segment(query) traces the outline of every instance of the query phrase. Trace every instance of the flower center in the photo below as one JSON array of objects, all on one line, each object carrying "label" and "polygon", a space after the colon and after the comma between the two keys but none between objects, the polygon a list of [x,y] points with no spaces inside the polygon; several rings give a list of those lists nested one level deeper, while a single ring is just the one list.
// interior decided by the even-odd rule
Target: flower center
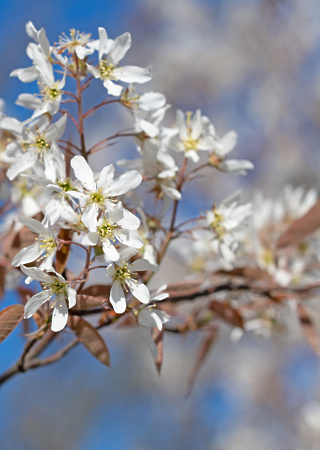
[{"label": "flower center", "polygon": [[96,204],[100,207],[99,208],[104,210],[105,209],[105,205],[106,197],[103,192],[103,188],[102,187],[97,190],[98,191],[90,192],[89,197],[88,204]]},{"label": "flower center", "polygon": [[134,89],[131,89],[127,88],[126,90],[122,92],[121,96],[120,101],[125,107],[132,109],[136,109],[138,108],[138,104],[137,104],[140,98],[140,96],[139,95],[134,93]]},{"label": "flower center", "polygon": [[107,239],[113,242],[117,241],[116,240],[116,238],[114,236],[114,230],[115,230],[120,227],[116,224],[111,223],[111,222],[104,218],[103,223],[101,226],[97,227],[97,231],[101,239]]},{"label": "flower center", "polygon": [[115,270],[114,281],[117,280],[121,283],[122,286],[126,284],[126,282],[130,280],[136,276],[136,274],[132,272],[128,269],[128,263],[126,263],[122,266],[117,266],[115,263]]},{"label": "flower center", "polygon": [[59,44],[57,48],[58,52],[61,53],[65,51],[66,49],[70,53],[74,53],[75,48],[78,46],[83,46],[87,44],[90,40],[91,36],[91,34],[87,33],[81,33],[77,30],[73,29],[70,29],[70,37],[63,33],[62,34],[59,38]]},{"label": "flower center", "polygon": [[214,220],[211,222],[209,226],[214,230],[217,235],[219,239],[224,235],[226,231],[224,225],[223,226],[224,219],[223,215],[216,210],[213,210],[214,216]]},{"label": "flower center", "polygon": [[183,141],[184,146],[186,151],[195,150],[197,150],[198,140],[193,139],[190,133],[187,140]]},{"label": "flower center", "polygon": [[61,94],[62,96],[63,91],[60,90],[58,86],[58,82],[57,82],[50,86],[46,85],[45,84],[41,91],[42,96],[43,94],[44,101],[51,102],[55,101]]},{"label": "flower center", "polygon": [[99,65],[99,70],[101,79],[104,79],[117,80],[117,79],[113,74],[114,71],[116,67],[117,66],[106,60],[100,60]]},{"label": "flower center", "polygon": [[54,294],[58,297],[66,296],[66,289],[65,289],[68,283],[63,283],[61,282],[56,278],[54,282],[49,286],[50,292],[53,296]]},{"label": "flower center", "polygon": [[36,239],[40,241],[40,245],[39,246],[47,255],[51,255],[56,249],[56,245],[55,240],[51,237],[47,238],[44,238]]},{"label": "flower center", "polygon": [[73,185],[71,179],[69,178],[64,179],[66,180],[59,180],[57,181],[57,185],[65,192],[67,192],[73,189]]}]

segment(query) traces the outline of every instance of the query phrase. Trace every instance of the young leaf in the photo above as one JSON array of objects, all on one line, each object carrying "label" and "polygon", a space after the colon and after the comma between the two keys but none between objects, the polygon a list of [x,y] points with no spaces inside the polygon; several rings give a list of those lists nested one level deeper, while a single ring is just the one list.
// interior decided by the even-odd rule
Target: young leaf
[{"label": "young leaf", "polygon": [[[55,262],[56,270],[58,273],[62,274],[66,267],[68,261],[69,255],[70,254],[71,244],[63,244],[56,254],[56,258]],[[63,240],[67,241],[70,240],[71,236],[71,231],[67,229],[62,228],[59,233],[58,237]]]},{"label": "young leaf", "polygon": [[0,300],[3,297],[5,288],[5,278],[6,268],[5,264],[1,264],[0,262]]},{"label": "young leaf", "polygon": [[218,328],[214,327],[208,330],[200,344],[200,347],[194,364],[189,376],[187,386],[187,397],[191,393],[195,380],[198,374],[200,369],[208,355],[212,347],[216,340],[218,332]]},{"label": "young leaf", "polygon": [[69,327],[73,330],[80,341],[90,353],[102,363],[107,366],[110,366],[110,361],[109,352],[107,347],[103,339],[96,329],[89,323],[81,317],[73,316],[69,316],[68,321]]},{"label": "young leaf", "polygon": [[233,326],[243,328],[243,321],[242,317],[238,311],[230,306],[228,302],[222,302],[214,301],[214,300],[210,302],[209,308],[216,313],[216,315]]},{"label": "young leaf", "polygon": [[8,307],[4,309],[4,310],[0,312],[0,343],[2,343],[10,334],[21,321],[24,315],[24,306],[17,304]]},{"label": "young leaf", "polygon": [[89,287],[88,287],[81,290],[81,295],[95,296],[109,298],[110,291],[111,287],[110,285],[94,285]]},{"label": "young leaf", "polygon": [[94,308],[102,305],[106,303],[108,300],[107,298],[97,297],[92,296],[88,295],[87,295],[80,294],[76,295],[76,304],[77,305],[73,306],[72,311],[85,310],[93,309]]},{"label": "young leaf", "polygon": [[320,338],[318,333],[315,328],[314,324],[306,308],[299,303],[298,302],[297,308],[297,312],[300,322],[302,329],[303,334],[305,339],[309,345],[315,352],[320,357]]},{"label": "young leaf", "polygon": [[160,376],[162,366],[163,358],[163,341],[164,329],[160,330],[154,339],[157,349],[157,355],[155,359],[154,360],[157,371]]},{"label": "young leaf", "polygon": [[279,238],[277,242],[277,247],[284,247],[289,245],[293,245],[297,244],[303,239],[315,231],[320,227],[320,199],[305,215],[299,218],[292,223],[289,227]]}]

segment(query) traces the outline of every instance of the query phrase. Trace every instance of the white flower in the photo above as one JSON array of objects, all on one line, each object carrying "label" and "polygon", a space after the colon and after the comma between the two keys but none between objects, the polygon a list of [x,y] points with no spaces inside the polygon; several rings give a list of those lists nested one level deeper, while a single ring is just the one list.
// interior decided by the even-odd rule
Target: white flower
[{"label": "white flower", "polygon": [[126,304],[125,293],[129,289],[132,295],[141,302],[147,304],[150,300],[150,294],[148,288],[143,283],[136,279],[137,275],[136,272],[139,271],[155,270],[157,268],[144,259],[138,259],[131,263],[127,262],[131,257],[138,253],[137,249],[128,248],[121,251],[119,257],[119,261],[116,263],[114,262],[108,266],[107,271],[108,276],[112,279],[112,285],[110,293],[110,301],[116,313],[120,314],[126,311]]},{"label": "white flower", "polygon": [[151,140],[146,140],[141,147],[142,158],[134,160],[124,160],[118,161],[118,165],[122,167],[134,168],[140,171],[146,178],[146,180],[152,182],[153,186],[151,190],[156,193],[156,198],[159,199],[165,195],[171,199],[176,200],[181,200],[181,193],[176,188],[175,178],[178,171],[179,170],[172,156],[163,149],[163,146],[160,147],[158,142],[154,142]]},{"label": "white flower", "polygon": [[135,85],[133,84],[126,88],[126,90],[122,90],[120,101],[124,106],[130,110],[141,110],[147,112],[157,110],[164,107],[166,102],[166,97],[162,93],[154,92],[148,92],[141,94],[137,94],[135,90]]},{"label": "white flower", "polygon": [[30,121],[48,112],[52,116],[59,111],[61,99],[63,92],[63,88],[65,84],[67,64],[67,59],[62,60],[65,66],[64,75],[60,81],[56,81],[54,75],[52,65],[51,63],[43,51],[39,46],[32,47],[32,57],[35,66],[39,72],[39,85],[40,91],[39,98],[31,94],[19,94],[16,104],[35,111],[27,122],[31,122]]},{"label": "white flower", "polygon": [[208,132],[206,127],[207,123],[206,117],[201,116],[201,111],[198,109],[192,118],[192,113],[188,112],[186,119],[184,114],[181,110],[177,110],[177,129],[178,135],[175,141],[173,141],[173,147],[178,151],[184,152],[186,158],[190,159],[195,163],[199,161],[199,151],[209,151],[213,149],[214,145],[214,139]]},{"label": "white flower", "polygon": [[105,212],[103,216],[98,220],[97,229],[86,234],[81,241],[82,244],[91,246],[99,244],[102,244],[102,248],[107,260],[116,261],[119,259],[119,253],[115,246],[118,241],[127,246],[137,248],[141,248],[144,243],[137,232],[133,231],[139,227],[140,223],[139,219],[126,209],[120,208],[120,204],[112,210]]},{"label": "white flower", "polygon": [[[162,330],[163,324],[169,321],[171,317],[165,312],[154,308],[157,306],[155,305],[142,306],[134,311],[137,316],[139,326],[139,330],[142,334],[152,352],[155,358],[157,355],[157,348],[152,338],[152,328],[156,327],[160,331]],[[150,302],[155,301],[159,301],[163,300],[170,295],[161,291],[167,287],[162,285],[151,297]]]},{"label": "white flower", "polygon": [[[160,124],[164,118],[166,112],[170,107],[170,105],[165,105],[155,110],[146,110],[143,114],[133,111],[133,116],[135,120],[135,126],[134,124],[135,132],[138,134],[143,133],[141,134],[145,135],[150,138],[156,138],[161,134]],[[176,135],[176,130],[168,128],[164,130],[170,135],[170,139],[174,135]],[[144,142],[146,136],[142,136]]]},{"label": "white flower", "polygon": [[64,32],[59,38],[59,44],[56,48],[57,53],[62,53],[67,50],[71,54],[75,53],[78,58],[82,60],[94,52],[94,49],[87,46],[91,40],[91,33],[81,33],[74,29],[70,29],[70,38]]},{"label": "white flower", "polygon": [[104,167],[100,173],[95,176],[89,165],[82,156],[75,156],[71,161],[71,165],[74,170],[76,178],[83,184],[83,192],[69,191],[68,194],[79,199],[80,205],[83,209],[82,220],[89,230],[95,232],[98,224],[97,217],[99,211],[112,210],[117,202],[116,197],[126,193],[137,187],[142,182],[142,177],[137,171],[133,170],[126,173],[114,180],[114,166],[111,164]]},{"label": "white flower", "polygon": [[[46,31],[42,28],[38,31],[30,20],[26,25],[26,31],[29,36],[37,42],[37,44],[33,43],[30,43],[27,48],[27,54],[32,61],[33,59],[33,50],[35,47],[39,47],[47,58],[50,54],[50,45],[46,35]],[[38,67],[34,63],[31,67],[16,69],[11,72],[9,76],[16,76],[23,82],[30,82],[34,81],[40,77],[40,72]]]},{"label": "white flower", "polygon": [[37,185],[36,186],[34,182],[33,177],[27,176],[19,176],[16,180],[12,182],[11,196],[11,200],[13,204],[19,207],[21,211],[23,216],[32,217],[43,210],[43,205],[45,205],[48,199],[47,193]]},{"label": "white flower", "polygon": [[[69,283],[65,280],[63,276],[55,272],[55,276],[50,276],[38,268],[28,268],[21,265],[20,268],[27,276],[33,280],[39,281],[43,286],[43,290],[30,298],[25,306],[25,318],[29,318],[40,308],[42,304],[49,300],[54,296],[56,297],[55,302],[52,306],[53,307],[52,322],[51,327],[53,331],[57,332],[63,329],[67,323],[68,313],[68,308],[72,308],[76,303],[76,291],[69,287]],[[66,299],[68,299],[68,305],[67,307]],[[54,272],[53,269],[50,270]]]},{"label": "white flower", "polygon": [[13,161],[7,172],[8,179],[12,180],[25,171],[36,166],[40,163],[44,163],[44,171],[47,178],[54,179],[59,166],[64,163],[64,156],[57,145],[55,141],[59,139],[63,134],[66,127],[67,117],[65,114],[56,122],[48,126],[48,119],[44,117],[39,120],[30,127],[26,127],[16,119],[7,117],[2,120],[1,127],[13,133],[16,137],[16,141],[10,142],[7,147],[6,151],[8,155],[13,157]]},{"label": "white flower", "polygon": [[247,160],[227,159],[227,155],[232,151],[236,144],[237,140],[237,134],[233,131],[228,132],[221,138],[219,138],[215,131],[213,124],[208,124],[208,129],[214,139],[214,145],[210,153],[209,159],[209,163],[215,167],[223,172],[229,173],[240,174],[245,175],[247,170],[250,170],[254,168],[254,166],[251,161]]},{"label": "white flower", "polygon": [[36,243],[20,250],[14,258],[12,264],[14,267],[41,259],[42,261],[40,268],[43,270],[48,270],[52,268],[53,261],[57,250],[57,243],[55,239],[54,232],[49,221],[45,218],[43,222],[41,223],[34,219],[26,217],[18,220],[32,231],[38,234],[38,238],[36,238]]},{"label": "white flower", "polygon": [[238,204],[238,194],[235,195],[227,199],[218,206],[214,205],[212,210],[206,212],[206,221],[207,227],[213,231],[215,236],[212,242],[213,249],[222,255],[222,257],[227,261],[232,261],[235,256],[235,252],[238,248],[239,244],[234,233],[237,228],[244,223],[251,214],[252,210],[252,205],[249,203],[241,205]]},{"label": "white flower", "polygon": [[118,67],[119,61],[125,56],[131,45],[131,36],[129,33],[125,33],[114,40],[108,39],[106,29],[99,27],[99,40],[89,45],[89,46],[99,50],[99,66],[98,68],[88,64],[87,67],[89,72],[96,78],[103,80],[103,84],[110,95],[117,96],[121,94],[123,87],[118,84],[114,83],[114,81],[121,81],[127,83],[144,83],[150,80],[152,76],[149,68],[146,69],[135,66],[126,66]]}]

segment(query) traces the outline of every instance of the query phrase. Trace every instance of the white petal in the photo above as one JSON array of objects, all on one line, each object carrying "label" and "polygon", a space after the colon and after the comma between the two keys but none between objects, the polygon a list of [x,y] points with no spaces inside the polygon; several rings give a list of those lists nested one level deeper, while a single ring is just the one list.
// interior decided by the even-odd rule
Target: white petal
[{"label": "white petal", "polygon": [[73,167],[76,178],[81,181],[81,182],[85,188],[93,192],[96,188],[96,184],[94,178],[94,176],[92,170],[87,162],[82,156],[78,155],[74,157],[73,157],[71,161],[71,166]]},{"label": "white petal", "polygon": [[119,254],[117,250],[114,246],[108,239],[104,239],[103,242],[102,246],[104,254],[106,255],[108,261],[118,261],[119,259]]},{"label": "white petal", "polygon": [[152,338],[151,332],[151,328],[149,327],[140,326],[139,329],[139,330],[142,334],[144,338],[152,353],[154,358],[157,358],[158,351],[155,343]]},{"label": "white petal", "polygon": [[37,155],[36,152],[28,151],[17,158],[10,167],[7,172],[7,176],[9,180],[13,180],[15,178],[20,174],[33,167],[37,159]]},{"label": "white petal", "polygon": [[246,174],[246,170],[250,170],[254,168],[254,166],[252,162],[248,160],[239,160],[231,159],[229,160],[225,160],[221,162],[218,166],[219,169],[228,173],[242,174]]},{"label": "white petal", "polygon": [[114,208],[109,211],[107,211],[106,215],[107,219],[112,219],[110,220],[114,223],[117,223],[123,227],[123,228],[127,228],[121,222],[124,216],[124,210],[122,206],[121,202],[120,202],[116,204]]},{"label": "white petal", "polygon": [[115,165],[111,164],[107,166],[106,166],[102,169],[96,182],[98,188],[102,187],[105,188],[112,183],[112,182],[114,178],[114,166]]},{"label": "white petal", "polygon": [[144,245],[144,242],[137,231],[123,229],[125,230],[115,230],[114,234],[115,234],[116,238],[123,244],[127,246],[132,247],[139,249]]},{"label": "white petal", "polygon": [[60,199],[58,199],[53,197],[46,205],[45,208],[45,215],[49,218],[51,223],[54,224],[59,220],[61,212],[61,204]]},{"label": "white petal", "polygon": [[138,118],[136,118],[136,122],[139,128],[143,131],[149,136],[153,138],[154,137],[156,137],[159,133],[159,127],[146,120]]},{"label": "white petal", "polygon": [[39,76],[39,70],[34,66],[33,66],[26,68],[16,69],[11,72],[9,76],[16,76],[20,79],[19,80],[26,83],[35,81]]},{"label": "white petal", "polygon": [[76,303],[76,292],[73,288],[67,287],[66,288],[68,299],[69,309],[73,307]]},{"label": "white petal", "polygon": [[24,128],[22,123],[16,119],[11,117],[4,117],[1,121],[1,129],[5,129],[6,130],[17,134],[20,135],[22,134]]},{"label": "white petal", "polygon": [[41,28],[38,33],[37,40],[43,51],[46,56],[49,57],[50,53],[50,44],[47,38],[45,30],[42,28]]},{"label": "white petal", "polygon": [[83,46],[77,46],[75,50],[75,52],[79,59],[83,60],[86,57],[94,52],[94,50],[89,48],[87,48]]},{"label": "white petal", "polygon": [[87,64],[87,68],[90,73],[96,78],[100,78],[100,74],[99,70],[95,67],[91,65]]},{"label": "white petal", "polygon": [[16,104],[24,107],[28,109],[34,110],[38,108],[42,105],[42,101],[37,97],[31,94],[24,93],[19,95],[16,101]]},{"label": "white petal", "polygon": [[32,54],[34,63],[41,73],[43,79],[46,84],[50,86],[54,84],[55,81],[54,78],[52,65],[41,48],[37,46],[33,48]]},{"label": "white petal", "polygon": [[32,22],[33,21],[28,21],[25,26],[26,32],[30,38],[34,39],[33,40],[37,41],[37,35],[38,33]]},{"label": "white petal", "polygon": [[127,262],[130,258],[138,253],[138,250],[133,248],[127,248],[123,250],[120,253],[119,261],[122,263],[123,263]]},{"label": "white petal", "polygon": [[125,312],[126,308],[126,302],[122,287],[118,281],[115,281],[112,286],[110,293],[110,301],[116,313],[121,314]]},{"label": "white petal", "polygon": [[197,110],[192,119],[191,124],[191,133],[192,139],[193,139],[197,140],[200,136],[202,132],[203,126],[202,127],[201,111],[199,110]]},{"label": "white petal", "polygon": [[19,219],[19,222],[23,224],[29,228],[29,229],[35,233],[40,234],[47,236],[49,235],[48,229],[40,222],[34,219],[26,217],[23,217]]},{"label": "white petal", "polygon": [[193,150],[188,150],[185,154],[186,158],[190,159],[191,160],[195,163],[197,163],[198,162],[200,158],[197,152]]},{"label": "white petal", "polygon": [[163,327],[163,323],[167,322],[170,318],[170,316],[164,312],[159,310],[149,309],[145,308],[147,309],[142,309],[139,314],[138,319],[139,324],[145,326],[152,327],[156,326],[159,330],[160,331]]},{"label": "white petal", "polygon": [[25,306],[25,310],[24,317],[27,318],[31,317],[40,307],[43,303],[50,299],[51,295],[49,290],[43,290],[30,298]]},{"label": "white petal", "polygon": [[96,232],[89,232],[82,238],[81,243],[83,245],[94,246],[97,244],[99,237],[98,233]]},{"label": "white petal", "polygon": [[108,42],[108,38],[107,33],[105,29],[101,27],[98,28],[99,36],[99,60],[101,60],[103,55],[108,53],[108,47],[109,49]]},{"label": "white petal", "polygon": [[231,151],[232,151],[236,144],[237,140],[237,133],[233,131],[229,131],[220,141],[221,146],[222,145],[223,150],[218,153],[220,154],[218,155],[223,156],[227,154]]},{"label": "white petal", "polygon": [[114,73],[115,77],[121,81],[128,83],[139,83],[139,84],[147,82],[151,80],[152,76],[150,68],[143,68],[135,66],[124,66],[118,68],[114,70],[113,75]]},{"label": "white petal", "polygon": [[132,272],[141,271],[151,270],[153,271],[157,270],[157,266],[155,266],[145,259],[137,259],[129,266],[129,270],[134,271]]},{"label": "white petal", "polygon": [[181,110],[177,110],[176,117],[177,126],[179,130],[179,133],[181,140],[187,140],[188,138],[187,128],[185,120],[185,116],[183,112]]},{"label": "white petal", "polygon": [[97,222],[98,208],[96,204],[92,204],[85,208],[81,218],[82,222],[86,225],[89,230],[90,231],[95,232],[97,227]]},{"label": "white petal", "polygon": [[130,33],[126,32],[115,39],[108,53],[109,53],[109,58],[113,61],[111,62],[116,63],[120,61],[124,57],[131,46],[132,39]]},{"label": "white petal", "polygon": [[140,222],[139,218],[126,209],[123,209],[123,218],[119,220],[118,219],[118,224],[123,228],[131,230],[135,230],[139,228],[140,224]]},{"label": "white petal", "polygon": [[103,83],[104,87],[107,89],[109,94],[114,96],[118,96],[122,94],[121,93],[123,89],[123,87],[115,83],[110,80],[106,79]]},{"label": "white petal", "polygon": [[149,92],[142,94],[139,99],[139,108],[145,111],[149,111],[156,110],[164,106],[166,101],[166,97],[163,94],[155,92]]},{"label": "white petal", "polygon": [[12,261],[12,266],[17,267],[22,264],[25,264],[33,261],[39,257],[41,253],[41,251],[39,251],[39,246],[37,243],[22,249],[19,251]]},{"label": "white petal", "polygon": [[215,145],[215,144],[214,140],[212,136],[206,136],[198,141],[197,148],[200,150],[210,150],[214,149]]},{"label": "white petal", "polygon": [[112,182],[111,187],[110,185],[109,196],[111,197],[121,195],[130,191],[134,189],[138,186],[139,186],[142,181],[142,177],[140,173],[138,171],[132,170],[122,175]]},{"label": "white petal", "polygon": [[50,143],[54,140],[58,140],[63,134],[65,130],[67,122],[67,116],[65,113],[58,121],[50,125],[46,132],[45,133],[45,137],[46,141]]},{"label": "white petal", "polygon": [[147,287],[142,283],[137,280],[129,280],[128,279],[127,284],[130,290],[134,297],[144,304],[149,303],[150,299],[150,293]]},{"label": "white petal", "polygon": [[161,186],[163,192],[170,198],[174,200],[181,200],[182,197],[180,192],[176,189],[171,187],[169,187],[163,184]]},{"label": "white petal", "polygon": [[33,279],[47,284],[55,280],[50,276],[45,273],[41,270],[35,267],[26,267],[22,265],[19,266],[23,273],[24,273],[29,277]]},{"label": "white petal", "polygon": [[62,330],[65,326],[67,322],[68,316],[68,310],[65,298],[61,297],[56,299],[56,303],[53,311],[51,329],[56,332]]}]

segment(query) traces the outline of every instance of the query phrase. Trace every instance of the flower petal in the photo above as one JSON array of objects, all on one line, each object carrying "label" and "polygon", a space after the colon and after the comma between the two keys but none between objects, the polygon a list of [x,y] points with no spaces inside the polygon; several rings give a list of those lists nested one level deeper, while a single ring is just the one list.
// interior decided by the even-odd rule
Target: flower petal
[{"label": "flower petal", "polygon": [[20,174],[33,167],[37,159],[37,153],[28,151],[17,158],[10,167],[7,172],[7,176],[9,180],[13,180],[15,178]]},{"label": "flower petal", "polygon": [[129,32],[126,32],[118,37],[114,40],[111,47],[109,51],[108,57],[112,60],[113,63],[116,63],[120,61],[124,57],[131,46],[131,42],[132,42],[131,36]]},{"label": "flower petal", "polygon": [[97,220],[98,208],[96,204],[92,204],[85,208],[81,218],[82,221],[87,227],[91,232],[95,232],[97,227]]},{"label": "flower petal", "polygon": [[65,326],[67,322],[68,314],[68,310],[66,302],[64,297],[60,297],[56,299],[56,303],[53,311],[51,328],[53,332],[57,332],[63,329]]},{"label": "flower petal", "polygon": [[143,68],[135,66],[123,66],[114,70],[113,75],[119,80],[128,83],[139,83],[139,84],[147,82],[151,80],[152,76],[150,68]]},{"label": "flower petal", "polygon": [[68,298],[69,308],[69,309],[73,307],[76,303],[76,292],[73,288],[67,287],[66,288]]},{"label": "flower petal", "polygon": [[24,317],[27,318],[31,317],[40,307],[43,303],[50,299],[52,295],[51,295],[49,290],[43,290],[30,298],[25,306],[25,312]]},{"label": "flower petal", "polygon": [[137,170],[133,170],[123,174],[115,180],[111,184],[108,194],[111,197],[121,195],[130,191],[134,189],[141,184],[142,180],[141,174]]},{"label": "flower petal", "polygon": [[78,155],[74,157],[73,157],[71,161],[71,166],[73,167],[76,178],[81,181],[81,182],[85,188],[91,191],[92,191],[96,189],[96,184],[94,178],[94,176],[92,170],[87,162],[82,156]]},{"label": "flower petal", "polygon": [[19,265],[28,263],[33,261],[40,256],[41,252],[39,250],[39,245],[36,243],[20,250],[13,259],[11,263],[13,267],[18,267]]},{"label": "flower petal", "polygon": [[141,302],[145,304],[149,303],[150,299],[150,293],[147,287],[142,283],[137,280],[129,280],[128,279],[127,284],[133,296],[139,300]]},{"label": "flower petal", "polygon": [[112,286],[110,293],[110,301],[116,313],[121,314],[125,312],[126,308],[126,302],[125,298],[121,284],[117,281],[115,281]]}]

